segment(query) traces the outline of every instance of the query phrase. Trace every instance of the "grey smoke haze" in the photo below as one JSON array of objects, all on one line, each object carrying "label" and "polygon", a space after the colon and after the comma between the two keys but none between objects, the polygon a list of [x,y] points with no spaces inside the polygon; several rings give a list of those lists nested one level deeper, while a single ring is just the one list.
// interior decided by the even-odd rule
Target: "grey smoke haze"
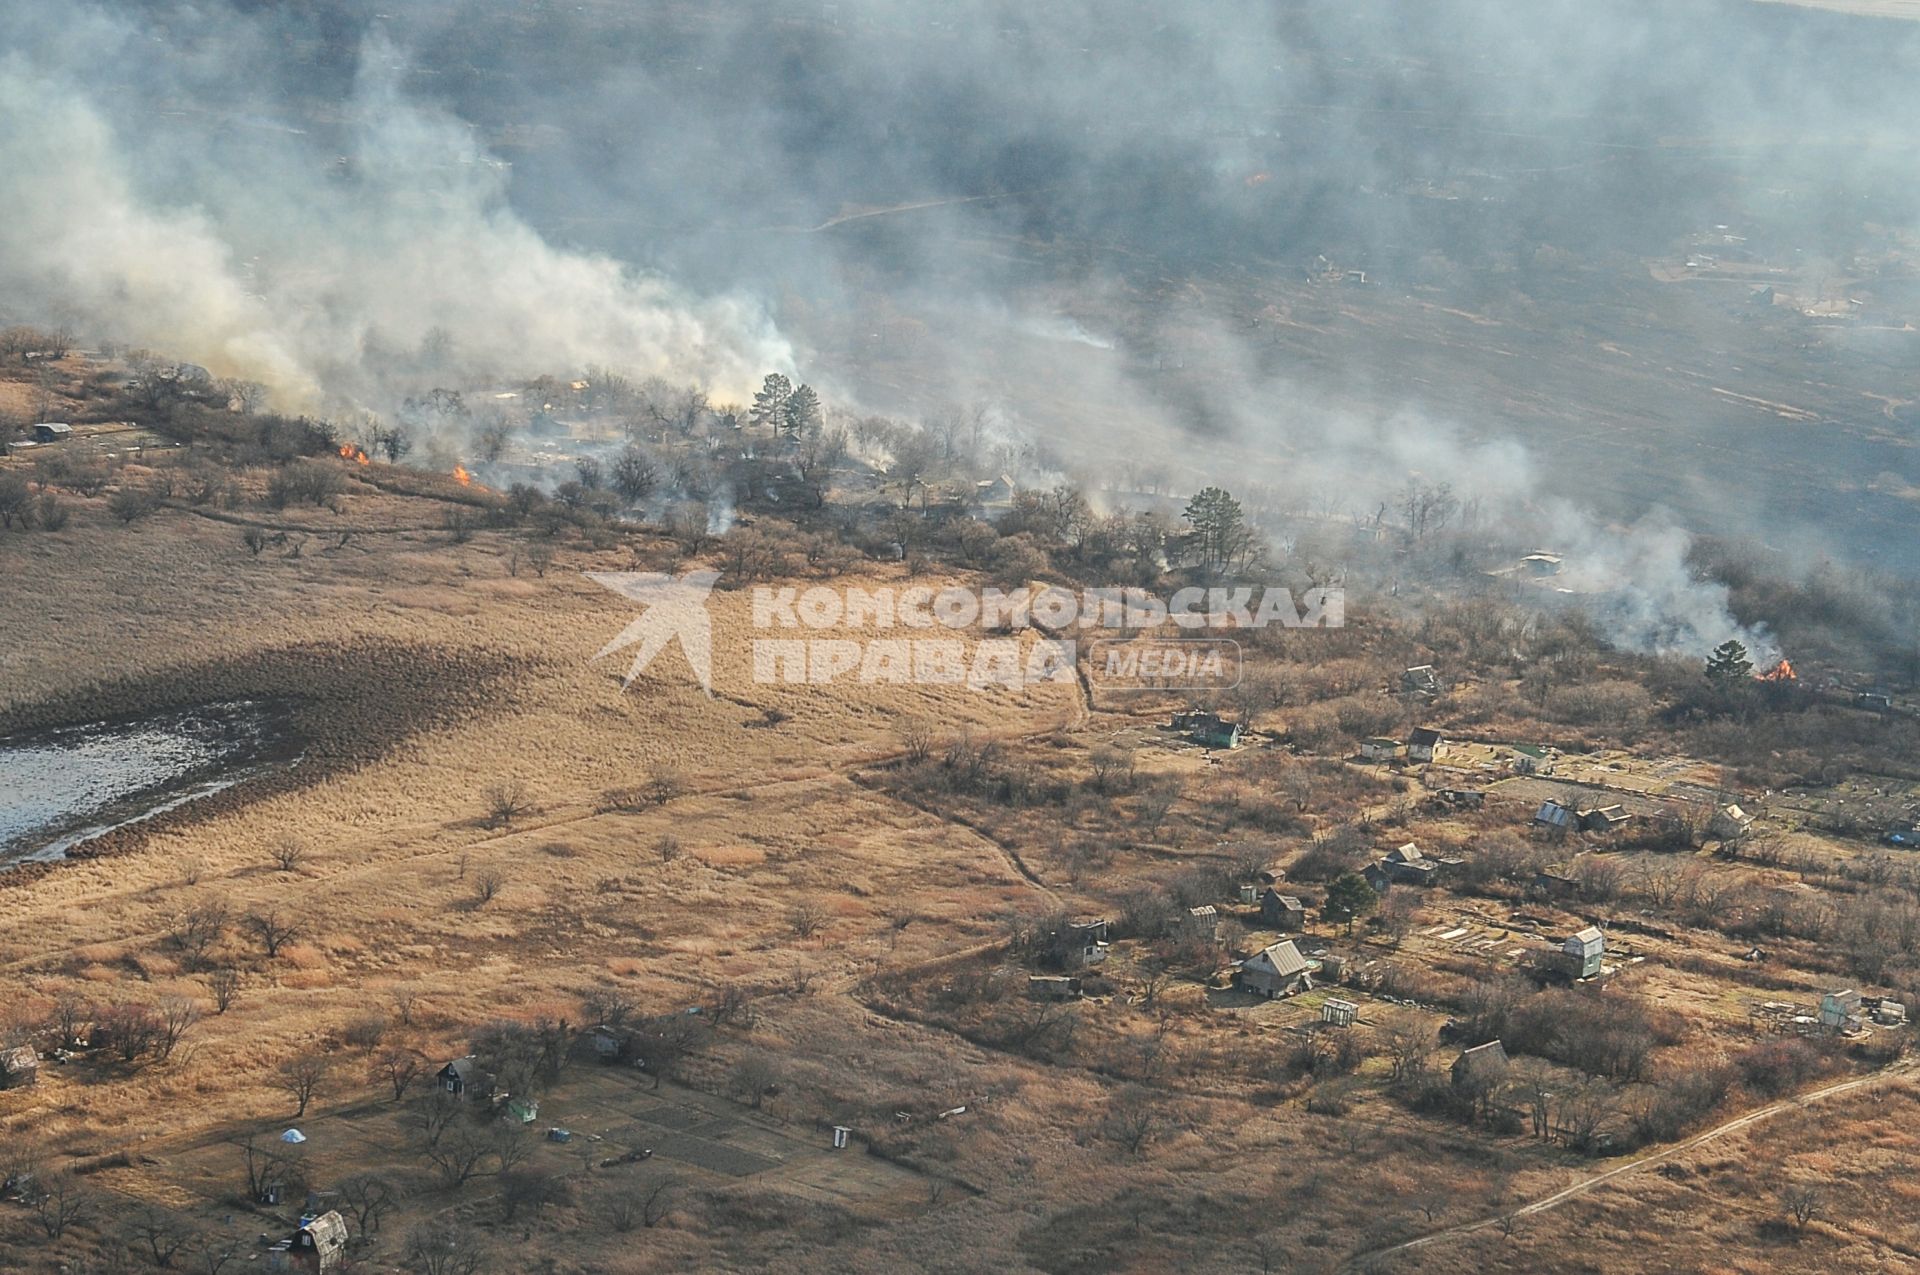
[{"label": "grey smoke haze", "polygon": [[[1247,331],[1234,268],[1293,269],[1323,253],[1465,307],[1525,284],[1560,256],[1633,263],[1719,221],[1762,216],[1783,252],[1845,263],[1881,228],[1915,230],[1920,28],[1732,0],[1469,0],[1224,3],[788,0],[690,6],[442,0],[411,4],[130,3],[112,6],[0,0],[10,50],[0,64],[0,159],[14,216],[0,220],[0,306],[273,383],[291,406],[390,405],[440,379],[499,380],[596,364],[741,392],[767,370],[803,371],[841,404],[913,413],[949,400],[987,403],[999,427],[1093,471],[1141,459],[1186,476],[1254,483],[1303,504],[1366,513],[1418,475],[1641,587],[1648,612],[1618,621],[1626,641],[1693,650],[1728,627],[1723,601],[1690,586],[1681,527],[1705,521],[1820,542],[1812,519],[1783,528],[1762,492],[1735,491],[1677,436],[1667,489],[1614,495],[1603,513],[1564,489],[1565,460],[1527,436],[1525,419],[1427,398],[1398,374],[1396,347],[1356,328],[1324,366],[1292,367]],[[913,331],[911,382],[864,365],[860,341]],[[1897,437],[1860,462],[1920,485],[1909,448]],[[1581,305],[1541,305],[1542,325],[1581,324]],[[1603,270],[1563,286],[1611,296]],[[1881,522],[1912,505],[1874,495]]]}]

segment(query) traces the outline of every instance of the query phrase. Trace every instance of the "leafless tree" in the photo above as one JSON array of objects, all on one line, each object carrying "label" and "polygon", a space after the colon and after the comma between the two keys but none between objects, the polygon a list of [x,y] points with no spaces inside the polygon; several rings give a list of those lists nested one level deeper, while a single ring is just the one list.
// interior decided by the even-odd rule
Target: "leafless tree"
[{"label": "leafless tree", "polygon": [[504,886],[506,879],[505,875],[500,869],[489,867],[478,872],[474,879],[475,902],[479,905],[483,905],[493,900]]},{"label": "leafless tree", "polygon": [[394,989],[390,996],[401,1025],[412,1026],[418,1005],[419,994],[416,988],[405,984]]},{"label": "leafless tree", "polygon": [[517,779],[508,779],[491,784],[483,793],[488,813],[488,822],[496,827],[504,827],[533,810],[531,792],[525,782]]},{"label": "leafless tree", "polygon": [[156,1056],[161,1062],[170,1058],[184,1035],[200,1019],[200,1010],[197,1002],[185,997],[168,997],[161,1002],[159,1008],[159,1028],[154,1048]]},{"label": "leafless tree", "polygon": [[304,1116],[310,1103],[326,1086],[332,1071],[332,1060],[319,1052],[306,1051],[283,1061],[275,1071],[276,1085],[296,1101],[295,1118]]},{"label": "leafless tree", "polygon": [[237,1000],[240,984],[240,976],[238,971],[230,966],[224,966],[215,970],[208,976],[207,985],[215,1006],[217,1014],[225,1014]]},{"label": "leafless tree", "polygon": [[304,932],[305,924],[274,906],[248,913],[245,919],[246,928],[260,941],[268,958],[277,957],[283,947],[297,939]]},{"label": "leafless tree", "polygon": [[30,1206],[38,1223],[49,1239],[58,1240],[74,1225],[83,1223],[92,1217],[95,1210],[95,1199],[75,1174],[65,1171],[35,1179],[31,1192]]},{"label": "leafless tree", "polygon": [[395,1103],[403,1100],[406,1092],[424,1071],[425,1060],[417,1051],[403,1045],[394,1045],[380,1052],[373,1060],[371,1067],[372,1078],[375,1083],[384,1083],[392,1088]]},{"label": "leafless tree", "polygon": [[789,909],[786,918],[789,930],[795,937],[803,939],[811,937],[820,931],[825,921],[825,915],[819,907],[810,903],[800,903]]},{"label": "leafless tree", "polygon": [[339,1198],[354,1216],[357,1233],[363,1237],[378,1233],[383,1217],[398,1199],[398,1191],[391,1179],[375,1172],[365,1172],[352,1175],[338,1183],[336,1189]]},{"label": "leafless tree", "polygon": [[193,1234],[184,1222],[170,1211],[147,1203],[136,1209],[128,1224],[128,1232],[151,1256],[154,1266],[169,1268],[190,1242]]},{"label": "leafless tree", "polygon": [[283,872],[295,872],[301,865],[307,856],[306,846],[296,838],[286,837],[276,842],[270,853],[273,863]]},{"label": "leafless tree", "polygon": [[646,795],[653,804],[664,805],[683,794],[686,788],[684,777],[675,767],[660,764],[652,769],[644,787]]},{"label": "leafless tree", "polygon": [[748,1102],[755,1109],[759,1109],[770,1092],[776,1088],[780,1079],[779,1067],[767,1055],[751,1051],[735,1064],[729,1080],[729,1089],[735,1097]]},{"label": "leafless tree", "polygon": [[1127,1086],[1112,1096],[1098,1124],[1099,1136],[1136,1155],[1171,1130],[1172,1124],[1164,1108],[1165,1099],[1150,1090],[1135,1086]]},{"label": "leafless tree", "polygon": [[925,718],[909,717],[901,721],[895,729],[903,750],[903,759],[910,765],[917,765],[926,761],[930,755],[935,741],[935,733],[931,724]]},{"label": "leafless tree", "polygon": [[481,1275],[490,1266],[490,1256],[485,1239],[475,1230],[451,1220],[436,1220],[410,1233],[404,1250],[403,1261],[406,1269],[419,1275]]},{"label": "leafless tree", "polygon": [[1804,1230],[1820,1213],[1824,1204],[1824,1194],[1818,1186],[1810,1183],[1794,1183],[1783,1188],[1780,1197],[1783,1207],[1794,1224],[1796,1230]]},{"label": "leafless tree", "polygon": [[230,916],[230,910],[225,900],[216,895],[196,899],[174,913],[168,920],[166,931],[170,942],[185,954],[189,962],[196,965],[204,961],[209,950],[224,935]]}]

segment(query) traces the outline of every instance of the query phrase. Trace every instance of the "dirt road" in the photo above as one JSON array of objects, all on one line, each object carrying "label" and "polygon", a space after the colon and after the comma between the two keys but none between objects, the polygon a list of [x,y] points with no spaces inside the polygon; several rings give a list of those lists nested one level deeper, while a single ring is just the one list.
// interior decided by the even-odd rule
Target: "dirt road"
[{"label": "dirt road", "polygon": [[1906,1062],[1869,1075],[1838,1083],[1762,1107],[1725,1122],[1681,1142],[1595,1174],[1547,1196],[1510,1211],[1443,1229],[1402,1243],[1367,1251],[1349,1258],[1340,1270],[1362,1270],[1380,1259],[1498,1226],[1505,1221],[1545,1212],[1623,1176],[1651,1168],[1709,1142],[1827,1098],[1912,1073],[1920,1062]]}]

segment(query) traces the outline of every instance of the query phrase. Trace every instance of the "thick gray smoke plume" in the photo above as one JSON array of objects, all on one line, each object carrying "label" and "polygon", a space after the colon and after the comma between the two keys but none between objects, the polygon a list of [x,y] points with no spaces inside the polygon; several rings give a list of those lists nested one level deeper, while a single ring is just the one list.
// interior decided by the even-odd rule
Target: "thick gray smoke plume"
[{"label": "thick gray smoke plume", "polygon": [[[384,407],[381,369],[432,361],[432,374],[504,378],[599,365],[681,377],[740,394],[767,371],[792,367],[793,354],[759,304],[738,295],[697,297],[600,252],[562,251],[529,227],[508,200],[509,169],[477,143],[468,125],[402,91],[403,56],[382,37],[371,34],[337,121],[338,154],[330,154],[285,114],[239,120],[252,135],[237,145],[200,145],[206,118],[144,126],[96,99],[89,82],[18,49],[0,62],[0,169],[8,178],[8,211],[0,220],[0,290],[33,317],[65,319],[91,336],[146,347],[268,386],[284,408],[307,410],[361,400]],[[76,30],[121,57],[135,36],[109,23],[82,19]]]},{"label": "thick gray smoke plume", "polygon": [[[401,394],[603,366],[742,396],[765,371],[800,371],[837,406],[915,415],[977,402],[1040,473],[1154,467],[1184,483],[1258,484],[1297,509],[1366,517],[1412,480],[1438,485],[1567,555],[1625,643],[1695,653],[1736,630],[1720,596],[1686,572],[1687,534],[1708,527],[1920,568],[1916,553],[1909,338],[1892,309],[1873,332],[1755,339],[1743,291],[1702,292],[1687,326],[1646,302],[1650,268],[1701,237],[1732,237],[1767,268],[1873,283],[1920,227],[1920,27],[1745,0],[1281,0],[1169,4],[1162,0],[723,0],[701,5],[387,0],[129,0],[116,6],[0,0],[0,164],[10,204],[0,223],[0,307],[273,384],[286,406],[391,405]],[[1583,360],[1623,330],[1642,335],[1611,372]],[[1837,404],[1815,429],[1794,416],[1811,384]],[[1346,286],[1395,297],[1391,315],[1341,302]],[[1813,494],[1881,475],[1837,510]],[[1893,423],[1853,430],[1855,406]]]}]

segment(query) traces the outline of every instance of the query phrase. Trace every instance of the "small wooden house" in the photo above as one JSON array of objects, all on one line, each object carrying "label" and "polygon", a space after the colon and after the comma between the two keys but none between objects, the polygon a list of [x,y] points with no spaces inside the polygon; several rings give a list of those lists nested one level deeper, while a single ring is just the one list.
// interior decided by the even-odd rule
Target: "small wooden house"
[{"label": "small wooden house", "polygon": [[1371,762],[1390,762],[1398,760],[1401,755],[1402,747],[1398,740],[1377,737],[1363,740],[1360,747],[1360,754],[1363,760]]},{"label": "small wooden house", "polygon": [[1270,999],[1291,996],[1313,988],[1309,964],[1290,939],[1272,945],[1243,963],[1240,972],[1240,984],[1247,990]]},{"label": "small wooden house", "polygon": [[475,1058],[470,1055],[448,1062],[436,1075],[436,1082],[443,1091],[457,1098],[477,1097],[482,1098],[491,1097],[491,1083],[475,1068]]},{"label": "small wooden house", "polygon": [[1351,1026],[1357,1017],[1359,1007],[1357,1003],[1337,998],[1329,997],[1321,1006],[1321,1020],[1324,1024],[1341,1027]]},{"label": "small wooden house", "polygon": [[1433,763],[1445,755],[1446,747],[1444,736],[1437,729],[1422,727],[1416,729],[1410,734],[1407,745],[1407,757],[1415,763]]},{"label": "small wooden house", "polygon": [[1260,898],[1261,916],[1263,923],[1283,932],[1299,931],[1305,928],[1306,911],[1302,900],[1295,896],[1283,894],[1270,886]]},{"label": "small wooden house", "polygon": [[305,1221],[289,1239],[282,1241],[269,1250],[268,1270],[309,1272],[324,1275],[344,1269],[348,1237],[346,1222],[337,1211],[328,1211]]},{"label": "small wooden house", "polygon": [[1082,994],[1082,980],[1066,976],[1050,975],[1035,975],[1028,978],[1028,995],[1034,999],[1054,1001],[1077,1000]]}]

